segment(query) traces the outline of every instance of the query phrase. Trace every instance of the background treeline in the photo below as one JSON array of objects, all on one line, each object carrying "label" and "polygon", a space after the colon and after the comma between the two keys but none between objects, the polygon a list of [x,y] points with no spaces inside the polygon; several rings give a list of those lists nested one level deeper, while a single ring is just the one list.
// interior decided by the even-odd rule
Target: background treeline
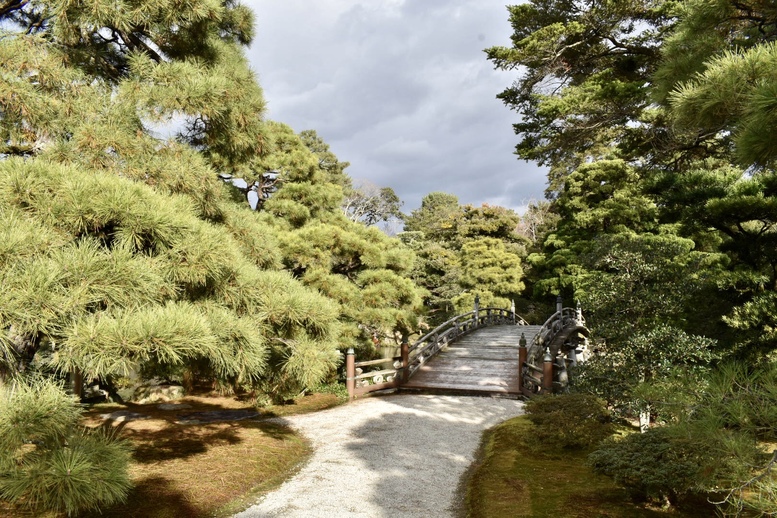
[{"label": "background treeline", "polygon": [[517,81],[498,96],[521,115],[514,127],[518,135],[517,156],[549,167],[548,204],[538,204],[526,216],[540,216],[540,231],[527,259],[527,284],[535,298],[555,294],[581,299],[599,353],[579,372],[574,390],[598,395],[619,418],[640,418],[644,433],[605,443],[593,458],[593,466],[648,497],[675,501],[686,493],[701,493],[720,503],[724,513],[777,513],[773,444],[777,437],[777,392],[775,388],[777,330],[777,142],[777,5],[756,0],[654,0],[598,1],[534,0],[508,8],[513,32],[511,46],[486,49],[489,58],[497,68],[519,72]]}]

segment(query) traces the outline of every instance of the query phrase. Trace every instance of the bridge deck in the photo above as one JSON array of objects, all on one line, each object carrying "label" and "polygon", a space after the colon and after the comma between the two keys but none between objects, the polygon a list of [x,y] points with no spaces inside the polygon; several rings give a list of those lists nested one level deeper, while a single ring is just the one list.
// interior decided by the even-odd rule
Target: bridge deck
[{"label": "bridge deck", "polygon": [[521,333],[525,333],[526,340],[529,344],[542,326],[522,326],[503,325],[479,329],[457,340],[446,348],[420,368],[402,388],[438,392],[472,393],[482,395],[520,395],[518,356],[518,349]]}]

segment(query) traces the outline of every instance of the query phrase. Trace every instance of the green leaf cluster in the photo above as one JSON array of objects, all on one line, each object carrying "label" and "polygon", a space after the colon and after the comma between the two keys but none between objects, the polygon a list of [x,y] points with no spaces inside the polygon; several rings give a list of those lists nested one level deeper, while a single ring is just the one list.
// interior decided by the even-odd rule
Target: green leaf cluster
[{"label": "green leaf cluster", "polygon": [[352,182],[345,172],[348,163],[339,161],[326,144],[313,130],[307,130],[297,135],[285,124],[272,122],[268,124],[272,150],[259,159],[262,168],[280,171],[282,186],[265,204],[265,211],[273,217],[268,221],[276,238],[282,267],[305,285],[338,304],[339,312],[337,327],[338,347],[343,351],[354,346],[361,357],[378,355],[377,346],[397,346],[419,327],[424,291],[409,279],[409,274],[415,259],[414,253],[395,238],[391,238],[377,228],[353,220],[342,210],[345,193],[352,188]]},{"label": "green leaf cluster", "polygon": [[611,476],[619,484],[631,490],[633,494],[643,500],[661,504],[676,504],[679,497],[695,489],[696,483],[701,471],[700,458],[710,462],[709,454],[705,446],[687,441],[672,441],[665,429],[655,429],[641,434],[633,433],[619,440],[613,439],[603,445],[589,456],[589,462],[595,472]]},{"label": "green leaf cluster", "polygon": [[666,499],[675,504],[684,493],[707,493],[725,515],[769,514],[774,510],[777,479],[771,470],[774,463],[774,454],[759,447],[757,441],[773,441],[775,426],[774,364],[752,366],[739,362],[727,363],[721,365],[707,379],[705,390],[696,392],[694,400],[680,412],[679,419],[668,426],[652,429],[642,434],[633,433],[622,437],[614,437],[603,443],[588,459],[595,471],[609,475],[641,497],[660,501]]},{"label": "green leaf cluster", "polygon": [[[549,166],[549,211],[558,218],[531,250],[528,282],[538,297],[552,293],[581,299],[590,328],[599,339],[591,348],[597,352],[580,373],[577,388],[600,394],[627,418],[648,415],[668,426],[712,408],[725,412],[703,395],[730,360],[744,360],[751,365],[773,365],[777,346],[774,335],[777,249],[775,239],[775,65],[776,10],[773,2],[716,0],[599,2],[590,1],[535,0],[509,8],[513,33],[511,46],[485,50],[497,68],[520,71],[520,77],[498,97],[519,113],[517,155]],[[771,466],[752,454],[754,441],[764,439],[729,422],[705,420],[705,426],[681,436],[625,440],[622,452],[613,445],[610,460],[628,459],[610,471],[622,473],[625,483],[639,485],[642,457],[668,454],[663,465],[645,466],[644,480],[655,480],[656,487],[639,486],[641,493],[673,499],[685,490],[713,492],[724,486],[733,489],[726,503],[767,512],[774,508]],[[715,457],[698,451],[688,436],[712,448],[724,461],[715,469]],[[754,400],[769,400],[770,390],[762,384],[752,390]],[[751,372],[738,373],[745,385]],[[696,464],[683,472],[687,458]],[[673,480],[673,465],[681,476]],[[729,393],[726,401],[739,400]]]},{"label": "green leaf cluster", "polygon": [[550,167],[548,193],[552,196],[559,192],[567,175],[585,163],[635,148],[656,152],[656,144],[647,142],[654,132],[645,122],[651,110],[649,90],[651,75],[657,67],[661,42],[666,30],[673,25],[676,1],[631,0],[616,2],[552,0],[535,0],[521,4],[508,6],[510,23],[513,30],[511,47],[492,47],[484,51],[497,69],[522,71],[519,78],[498,97],[508,106],[521,114],[521,120],[513,125],[520,139],[515,151],[518,156]]},{"label": "green leaf cluster", "polygon": [[[229,233],[199,218],[186,197],[165,195],[145,185],[105,173],[89,172],[40,160],[0,162],[0,200],[4,216],[18,229],[40,229],[37,247],[25,247],[21,237],[9,240],[0,272],[4,282],[0,317],[5,331],[6,369],[14,370],[17,361],[27,364],[42,349],[51,350],[53,366],[66,372],[75,368],[93,377],[112,378],[136,374],[180,377],[183,369],[197,369],[219,379],[250,383],[268,374],[268,342],[275,336],[290,340],[310,340],[333,355],[338,305],[300,285],[286,273],[262,270],[244,254],[244,246]],[[337,361],[330,358],[325,364],[331,369]],[[25,251],[14,255],[14,243]],[[257,250],[267,249],[267,243],[259,243]],[[245,212],[246,219],[260,216]]]},{"label": "green leaf cluster", "polygon": [[610,412],[603,401],[589,394],[577,393],[546,395],[530,399],[526,404],[527,417],[535,426],[535,438],[541,443],[543,448],[558,447],[569,449],[589,448],[596,445],[613,434],[615,429]]},{"label": "green leaf cluster", "polygon": [[412,277],[430,293],[425,302],[433,322],[442,322],[454,314],[472,310],[476,295],[480,298],[481,307],[491,306],[509,308],[512,300],[520,297],[524,289],[522,261],[525,256],[526,239],[517,232],[520,219],[513,210],[485,204],[480,207],[459,205],[457,196],[435,191],[424,197],[420,208],[405,217],[405,232],[400,235],[401,239],[417,252],[418,257]]}]

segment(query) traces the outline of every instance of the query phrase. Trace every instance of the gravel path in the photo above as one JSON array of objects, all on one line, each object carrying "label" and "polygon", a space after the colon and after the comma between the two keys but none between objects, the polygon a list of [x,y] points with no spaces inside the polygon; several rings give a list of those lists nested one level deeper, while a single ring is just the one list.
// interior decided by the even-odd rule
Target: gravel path
[{"label": "gravel path", "polygon": [[299,430],[312,441],[315,453],[298,474],[235,518],[310,518],[357,517],[384,518],[401,516],[431,518],[454,517],[461,495],[457,495],[459,481],[474,459],[483,431],[507,419],[523,413],[523,403],[517,400],[470,397],[423,395],[398,395],[367,398],[329,410],[280,420]]}]

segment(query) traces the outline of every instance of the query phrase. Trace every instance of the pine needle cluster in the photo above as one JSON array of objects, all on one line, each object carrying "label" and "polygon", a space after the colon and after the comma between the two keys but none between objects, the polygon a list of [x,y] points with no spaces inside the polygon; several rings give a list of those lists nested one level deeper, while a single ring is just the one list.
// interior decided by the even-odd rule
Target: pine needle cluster
[{"label": "pine needle cluster", "polygon": [[63,512],[70,516],[86,510],[95,510],[125,500],[131,485],[127,471],[130,455],[129,445],[106,432],[83,429],[79,424],[81,411],[76,400],[66,395],[61,386],[48,379],[33,377],[0,386],[0,497],[35,511],[50,511]]}]

